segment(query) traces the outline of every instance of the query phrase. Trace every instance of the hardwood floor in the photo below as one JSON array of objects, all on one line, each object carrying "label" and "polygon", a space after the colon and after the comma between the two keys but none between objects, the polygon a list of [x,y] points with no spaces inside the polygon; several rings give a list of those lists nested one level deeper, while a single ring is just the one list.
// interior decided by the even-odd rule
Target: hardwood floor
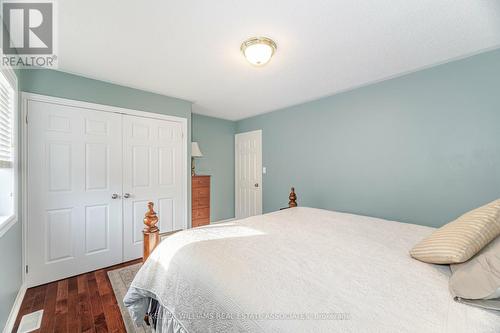
[{"label": "hardwood floor", "polygon": [[17,332],[20,321],[23,315],[39,310],[44,309],[43,319],[40,329],[32,332],[96,332],[126,332],[117,302],[107,274],[108,271],[141,262],[141,259],[136,260],[61,280],[28,289],[25,295],[12,332]]}]

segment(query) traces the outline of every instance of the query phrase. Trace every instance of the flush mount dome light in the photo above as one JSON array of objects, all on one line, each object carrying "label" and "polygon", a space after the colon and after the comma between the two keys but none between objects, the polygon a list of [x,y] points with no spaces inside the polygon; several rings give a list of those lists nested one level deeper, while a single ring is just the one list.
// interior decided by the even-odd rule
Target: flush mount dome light
[{"label": "flush mount dome light", "polygon": [[262,66],[269,62],[269,61],[276,51],[277,47],[274,41],[266,37],[253,37],[243,42],[241,46],[241,50],[246,59],[253,65],[258,66]]}]

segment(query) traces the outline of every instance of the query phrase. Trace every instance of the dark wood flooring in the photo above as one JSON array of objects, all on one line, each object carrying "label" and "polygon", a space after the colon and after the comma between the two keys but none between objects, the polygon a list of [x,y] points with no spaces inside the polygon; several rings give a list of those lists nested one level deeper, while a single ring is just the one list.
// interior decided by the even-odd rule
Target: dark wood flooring
[{"label": "dark wood flooring", "polygon": [[12,332],[17,332],[20,321],[23,315],[39,310],[44,309],[43,319],[40,329],[32,332],[71,332],[126,332],[117,302],[107,274],[108,271],[137,263],[142,260],[136,260],[61,280],[28,289],[25,295]]}]

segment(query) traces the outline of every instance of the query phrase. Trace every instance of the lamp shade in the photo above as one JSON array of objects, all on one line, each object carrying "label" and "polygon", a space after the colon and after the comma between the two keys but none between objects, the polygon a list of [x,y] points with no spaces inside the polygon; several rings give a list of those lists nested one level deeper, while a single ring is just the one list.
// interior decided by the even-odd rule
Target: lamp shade
[{"label": "lamp shade", "polygon": [[193,157],[202,157],[203,155],[201,151],[197,142],[192,142],[192,146],[191,155]]}]

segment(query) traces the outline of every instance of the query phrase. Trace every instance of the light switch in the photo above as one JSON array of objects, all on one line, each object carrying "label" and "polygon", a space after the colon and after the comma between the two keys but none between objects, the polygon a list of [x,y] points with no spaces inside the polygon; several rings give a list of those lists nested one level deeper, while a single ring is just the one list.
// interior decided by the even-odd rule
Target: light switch
[{"label": "light switch", "polygon": [[262,173],[265,174],[266,174],[267,170],[266,167],[263,167],[262,169]]}]

